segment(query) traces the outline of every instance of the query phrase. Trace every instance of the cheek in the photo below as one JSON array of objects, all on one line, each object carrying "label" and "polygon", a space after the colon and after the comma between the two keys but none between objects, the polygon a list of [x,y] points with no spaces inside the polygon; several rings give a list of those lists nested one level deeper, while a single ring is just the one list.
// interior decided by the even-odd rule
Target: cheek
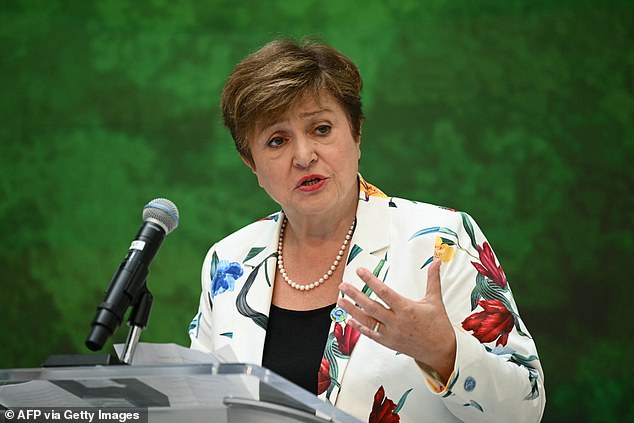
[{"label": "cheek", "polygon": [[349,164],[349,167],[358,170],[358,166],[361,154],[359,146],[358,142],[357,144],[356,142],[349,152],[348,156],[347,154],[348,159],[347,160]]},{"label": "cheek", "polygon": [[273,166],[265,166],[261,164],[258,165],[257,166],[254,172],[257,178],[259,186],[263,188],[270,193],[271,189],[275,189],[276,182],[280,181],[279,170],[276,175],[276,168]]},{"label": "cheek", "polygon": [[361,153],[360,148],[360,143],[353,138],[348,138],[350,139],[345,140],[345,157],[350,161],[358,162],[360,158]]}]

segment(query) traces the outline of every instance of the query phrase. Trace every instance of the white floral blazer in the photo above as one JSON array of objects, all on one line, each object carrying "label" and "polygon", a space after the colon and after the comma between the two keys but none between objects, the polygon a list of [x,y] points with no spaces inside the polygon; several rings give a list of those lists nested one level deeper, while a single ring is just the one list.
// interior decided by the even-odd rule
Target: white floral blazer
[{"label": "white floral blazer", "polygon": [[[318,377],[319,397],[360,419],[371,423],[396,422],[539,422],[545,405],[543,373],[534,342],[520,317],[504,272],[480,229],[467,214],[423,203],[388,197],[360,177],[360,195],[357,213],[357,225],[347,257],[344,278],[373,298],[373,292],[356,276],[355,269],[365,267],[403,296],[418,300],[426,294],[427,267],[435,257],[442,259],[441,274],[442,294],[448,315],[454,326],[457,348],[454,370],[446,386],[420,369],[412,358],[383,346],[363,336],[345,323],[348,318],[342,310],[336,309],[331,313],[332,321]],[[240,362],[261,364],[276,267],[276,250],[283,214],[278,212],[243,228],[217,243],[208,252],[202,270],[202,291],[198,312],[188,328],[193,348],[211,353],[229,344]]]}]

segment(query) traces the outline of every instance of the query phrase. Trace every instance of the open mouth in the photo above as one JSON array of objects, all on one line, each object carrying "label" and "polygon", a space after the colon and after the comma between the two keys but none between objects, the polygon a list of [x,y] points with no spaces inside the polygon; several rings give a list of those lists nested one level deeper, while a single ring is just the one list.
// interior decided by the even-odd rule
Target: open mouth
[{"label": "open mouth", "polygon": [[326,178],[324,176],[317,174],[312,174],[314,175],[309,175],[301,179],[300,180],[297,185],[298,188],[310,188],[320,184],[324,182]]},{"label": "open mouth", "polygon": [[302,182],[300,185],[303,186],[309,186],[314,185],[318,183],[323,179],[320,178],[312,178]]}]

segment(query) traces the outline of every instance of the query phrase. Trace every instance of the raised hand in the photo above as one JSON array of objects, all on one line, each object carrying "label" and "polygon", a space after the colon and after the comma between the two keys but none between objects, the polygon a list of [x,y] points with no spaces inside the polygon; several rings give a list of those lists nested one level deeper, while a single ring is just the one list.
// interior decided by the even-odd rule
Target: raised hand
[{"label": "raised hand", "polygon": [[426,294],[421,300],[416,301],[405,298],[387,286],[367,269],[363,268],[356,269],[358,275],[385,305],[368,297],[352,285],[344,282],[340,285],[340,289],[348,297],[338,299],[338,305],[352,317],[348,323],[362,334],[389,348],[414,358],[422,368],[429,372],[436,372],[442,381],[446,382],[453,370],[456,351],[455,335],[443,303],[439,271],[441,260],[435,260],[429,267]]}]

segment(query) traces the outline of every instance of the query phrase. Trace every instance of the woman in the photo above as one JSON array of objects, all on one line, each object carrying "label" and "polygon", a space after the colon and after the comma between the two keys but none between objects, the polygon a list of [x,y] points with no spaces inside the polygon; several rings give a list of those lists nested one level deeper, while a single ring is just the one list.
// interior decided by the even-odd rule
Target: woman
[{"label": "woman", "polygon": [[507,280],[482,232],[467,214],[385,195],[358,175],[362,118],[360,94],[362,83],[357,67],[347,58],[326,45],[275,40],[238,64],[225,85],[222,98],[223,117],[243,161],[257,177],[259,184],[283,210],[245,227],[212,246],[204,262],[199,310],[190,327],[191,347],[210,352],[229,345],[239,360],[265,366],[364,421],[436,422],[440,421],[539,422],[545,403],[542,371],[534,344],[518,314]]}]

